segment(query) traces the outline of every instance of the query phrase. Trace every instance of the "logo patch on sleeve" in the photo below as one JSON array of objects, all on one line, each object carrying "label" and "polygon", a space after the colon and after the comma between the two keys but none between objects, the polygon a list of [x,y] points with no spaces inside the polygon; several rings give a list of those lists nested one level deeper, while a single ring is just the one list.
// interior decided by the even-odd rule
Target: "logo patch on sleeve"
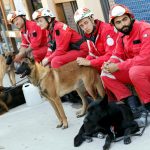
[{"label": "logo patch on sleeve", "polygon": [[107,37],[107,41],[106,41],[108,46],[113,46],[114,45],[114,41],[110,36],[109,34]]},{"label": "logo patch on sleeve", "polygon": [[65,23],[63,26],[63,30],[66,30],[67,29],[67,25]]},{"label": "logo patch on sleeve", "polygon": [[37,32],[35,31],[32,33],[33,37],[37,37]]},{"label": "logo patch on sleeve", "polygon": [[150,36],[149,34],[143,34],[144,39],[145,38]]}]

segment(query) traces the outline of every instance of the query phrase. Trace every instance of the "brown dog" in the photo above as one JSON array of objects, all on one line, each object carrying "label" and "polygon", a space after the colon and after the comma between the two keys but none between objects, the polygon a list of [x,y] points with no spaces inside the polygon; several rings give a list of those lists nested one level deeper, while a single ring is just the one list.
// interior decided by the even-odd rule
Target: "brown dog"
[{"label": "brown dog", "polygon": [[11,87],[4,87],[0,86],[0,115],[1,115],[9,111],[9,109],[10,109],[25,103],[25,100],[22,89],[22,85],[17,85],[19,86]]},{"label": "brown dog", "polygon": [[10,61],[10,59],[13,59],[14,55],[14,53],[10,51],[7,51],[3,54],[5,55],[0,55],[0,86],[3,86],[3,79],[6,73],[7,73],[11,83],[11,85],[15,85],[16,83],[15,74],[15,70],[13,61]]},{"label": "brown dog", "polygon": [[70,91],[76,90],[81,98],[82,99],[82,103],[83,105],[81,111],[77,114],[78,116],[79,117],[84,115],[86,111],[87,105],[87,103],[85,97],[85,91],[86,91],[91,95],[94,100],[96,100],[97,96],[97,92],[102,97],[103,97],[105,93],[103,87],[100,77],[96,69],[90,67],[80,66],[76,63],[76,61],[69,63],[57,69],[55,69],[47,67],[43,67],[43,66],[28,59],[27,62],[22,63],[22,64],[18,70],[18,74],[22,74],[23,78],[26,74],[29,77],[31,82],[35,85],[40,87],[41,92],[51,103],[59,120],[59,125],[58,123],[57,127],[67,128],[68,126],[67,118],[64,111],[61,101],[60,97],[61,97],[66,94],[72,92]]}]

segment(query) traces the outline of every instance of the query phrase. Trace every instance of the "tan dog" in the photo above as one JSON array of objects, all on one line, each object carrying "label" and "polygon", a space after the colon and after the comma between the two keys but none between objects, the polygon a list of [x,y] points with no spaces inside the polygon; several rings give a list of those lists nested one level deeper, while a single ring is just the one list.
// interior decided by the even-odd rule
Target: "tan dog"
[{"label": "tan dog", "polygon": [[103,87],[100,77],[97,71],[97,70],[94,69],[90,67],[80,66],[76,63],[76,61],[69,63],[57,69],[53,69],[48,67],[44,67],[41,65],[37,63],[35,63],[28,59],[27,63],[24,62],[20,67],[20,71],[22,67],[25,70],[19,73],[23,73],[22,76],[28,75],[28,76],[33,84],[40,87],[41,92],[51,103],[59,120],[59,125],[58,123],[57,127],[67,128],[68,126],[67,118],[64,111],[61,101],[60,97],[74,90],[76,90],[81,98],[82,99],[82,103],[83,105],[81,111],[77,115],[79,116],[77,117],[84,115],[86,111],[87,105],[87,103],[85,97],[85,91],[86,91],[91,95],[94,100],[96,100],[97,96],[97,92],[102,97],[103,97],[105,93]]},{"label": "tan dog", "polygon": [[11,59],[9,58],[13,59],[14,55],[14,53],[9,51],[7,51],[3,54],[5,55],[0,55],[0,86],[3,86],[3,79],[6,73],[7,73],[11,83],[11,85],[15,85],[16,83],[15,74],[15,70],[14,66],[13,61],[11,61],[11,62],[8,66],[6,62],[9,60],[7,59]]}]

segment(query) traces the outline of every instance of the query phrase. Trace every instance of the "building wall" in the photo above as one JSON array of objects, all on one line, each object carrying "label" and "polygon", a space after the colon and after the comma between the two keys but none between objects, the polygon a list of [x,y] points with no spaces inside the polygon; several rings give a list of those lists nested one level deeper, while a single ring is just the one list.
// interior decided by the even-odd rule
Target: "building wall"
[{"label": "building wall", "polygon": [[78,7],[84,7],[84,6],[91,9],[94,14],[94,17],[101,20],[104,20],[104,18],[102,10],[100,3],[100,0],[94,0],[94,3],[93,0],[76,0],[78,5]]},{"label": "building wall", "polygon": [[22,0],[15,0],[14,2],[16,10],[20,10],[25,11],[24,4],[23,6]]},{"label": "building wall", "polygon": [[[79,9],[79,7],[84,7],[84,6],[89,8],[93,11],[94,15],[94,17],[100,19],[100,20],[104,20],[102,9],[100,4],[100,0],[94,0],[94,2],[93,4],[93,0],[41,0],[42,4],[42,6],[51,10],[52,10],[58,20],[66,23],[67,15],[66,17],[63,9],[65,4],[65,7],[67,3],[70,2],[76,1]],[[32,16],[33,9],[31,5],[28,3],[32,3],[30,1],[26,0],[11,0],[11,2],[14,3],[16,11],[17,10],[21,10],[25,11],[27,15],[27,19],[32,19],[31,14]],[[68,9],[67,12],[69,15],[72,14],[71,17],[73,18],[72,10]],[[18,35],[8,34],[9,37],[18,37]],[[5,2],[10,1],[10,0],[3,0],[5,6]],[[75,28],[76,28],[75,25],[71,25]],[[9,32],[12,33],[14,32]]]},{"label": "building wall", "polygon": [[115,3],[115,1],[113,0],[109,0],[109,4],[111,8]]},{"label": "building wall", "polygon": [[65,16],[63,14],[63,10],[61,4],[63,3],[75,1],[77,2],[78,8],[80,7],[84,7],[84,6],[89,8],[93,11],[95,18],[97,18],[103,20],[104,20],[102,9],[100,4],[100,0],[94,0],[94,2],[93,4],[93,0],[41,0],[43,5],[43,7],[47,7],[50,8],[54,13],[55,11],[56,17],[59,19],[57,20],[63,21],[65,20]]},{"label": "building wall", "polygon": [[49,8],[52,12],[53,10],[53,12],[58,20],[65,22],[65,18],[62,7],[60,3],[55,3],[55,1],[53,0],[41,0],[42,4],[44,8]]}]

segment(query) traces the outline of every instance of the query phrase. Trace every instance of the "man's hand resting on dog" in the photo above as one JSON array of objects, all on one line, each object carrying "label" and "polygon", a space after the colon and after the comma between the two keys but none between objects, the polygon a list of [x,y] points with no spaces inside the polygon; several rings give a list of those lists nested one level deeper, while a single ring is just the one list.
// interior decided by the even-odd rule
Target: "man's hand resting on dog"
[{"label": "man's hand resting on dog", "polygon": [[18,53],[15,57],[14,62],[18,62],[17,63],[21,62],[24,57],[24,54],[20,53]]},{"label": "man's hand resting on dog", "polygon": [[119,70],[118,65],[116,63],[108,62],[104,62],[104,65],[102,66],[102,70],[109,73],[113,73]]},{"label": "man's hand resting on dog", "polygon": [[42,65],[44,66],[48,65],[49,61],[48,58],[44,58],[42,61]]},{"label": "man's hand resting on dog", "polygon": [[15,57],[14,62],[18,62],[17,63],[21,62],[23,58],[24,58],[30,53],[31,53],[32,50],[30,46],[28,48],[22,47],[20,48],[19,52]]},{"label": "man's hand resting on dog", "polygon": [[84,58],[80,57],[79,56],[76,60],[79,66],[80,65],[87,66],[91,66],[90,61]]}]

